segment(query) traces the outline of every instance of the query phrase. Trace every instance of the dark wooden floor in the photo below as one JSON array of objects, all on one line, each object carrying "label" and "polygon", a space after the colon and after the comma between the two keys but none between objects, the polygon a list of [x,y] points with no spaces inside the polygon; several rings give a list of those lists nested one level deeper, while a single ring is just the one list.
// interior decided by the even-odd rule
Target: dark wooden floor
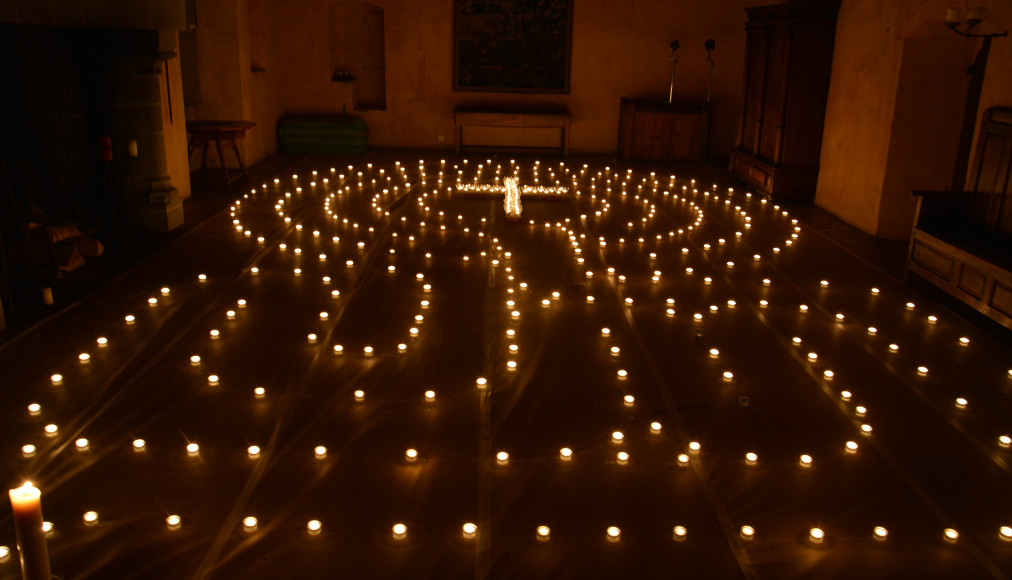
[{"label": "dark wooden floor", "polygon": [[[998,437],[1012,433],[1012,350],[1002,334],[968,321],[901,279],[904,244],[872,239],[812,207],[779,206],[748,193],[711,167],[631,164],[601,157],[515,160],[522,183],[558,180],[579,192],[564,203],[524,199],[521,223],[506,222],[500,199],[462,199],[449,191],[457,180],[489,184],[512,167],[509,157],[457,157],[430,152],[377,152],[350,158],[274,158],[253,176],[253,193],[228,192],[211,181],[196,182],[185,231],[60,311],[25,327],[0,348],[0,371],[8,404],[0,410],[0,470],[10,487],[31,478],[42,490],[54,571],[68,578],[640,578],[1006,578],[1012,571],[1012,511],[1010,451]],[[14,546],[10,507],[0,508],[0,545]],[[0,579],[18,578],[17,557],[0,564]],[[167,529],[167,516],[179,515],[181,528]],[[97,525],[81,521],[86,511],[98,512]],[[474,538],[461,532],[465,522],[477,525]],[[323,527],[317,535],[306,532],[311,519]]]}]

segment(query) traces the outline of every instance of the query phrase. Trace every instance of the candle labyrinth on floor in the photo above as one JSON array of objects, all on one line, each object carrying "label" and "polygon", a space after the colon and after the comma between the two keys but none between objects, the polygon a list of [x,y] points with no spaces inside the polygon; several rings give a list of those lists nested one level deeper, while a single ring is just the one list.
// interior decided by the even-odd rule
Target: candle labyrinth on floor
[{"label": "candle labyrinth on floor", "polygon": [[[807,234],[783,207],[752,193],[629,168],[490,159],[355,164],[279,177],[242,195],[229,209],[229,224],[206,226],[215,243],[177,265],[184,277],[155,281],[139,295],[100,306],[86,336],[71,335],[17,384],[18,410],[9,417],[8,480],[32,480],[46,493],[54,571],[73,576],[79,566],[95,577],[282,577],[286,576],[463,577],[482,570],[501,577],[587,577],[686,572],[701,577],[883,577],[905,570],[992,576],[1012,563],[1008,412],[1012,377],[1004,351],[906,286],[860,263],[817,234]],[[17,563],[8,558],[0,574],[12,578]]]}]

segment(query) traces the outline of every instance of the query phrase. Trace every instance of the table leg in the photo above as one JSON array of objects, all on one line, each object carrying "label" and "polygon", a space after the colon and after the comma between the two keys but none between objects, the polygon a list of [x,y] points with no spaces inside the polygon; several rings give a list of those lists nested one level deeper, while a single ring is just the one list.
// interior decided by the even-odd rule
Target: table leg
[{"label": "table leg", "polygon": [[229,186],[230,182],[229,176],[224,158],[222,146],[220,137],[215,137],[215,141],[216,147],[218,153],[221,166],[227,184]]},{"label": "table leg", "polygon": [[198,171],[202,172],[206,167],[207,154],[208,144],[208,140],[204,139],[202,143],[203,147],[202,160],[201,165]]},{"label": "table leg", "polygon": [[235,153],[240,170],[241,176],[248,178],[247,172],[245,167],[241,159],[240,153],[237,144],[237,140],[233,140],[232,143],[233,149]]}]

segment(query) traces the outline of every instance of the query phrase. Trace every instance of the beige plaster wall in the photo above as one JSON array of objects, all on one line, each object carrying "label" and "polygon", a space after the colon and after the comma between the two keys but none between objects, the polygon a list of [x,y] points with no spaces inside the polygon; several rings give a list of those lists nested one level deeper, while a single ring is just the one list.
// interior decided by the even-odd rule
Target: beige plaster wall
[{"label": "beige plaster wall", "polygon": [[[1012,37],[993,39],[991,49],[987,72],[983,86],[978,114],[978,132],[981,117],[986,109],[993,106],[1012,107]],[[1012,29],[1012,2],[1004,1],[992,1],[987,3],[979,2],[988,6],[984,21],[980,27],[982,32],[999,32]],[[973,147],[976,147],[979,135],[975,135]],[[975,4],[973,1],[965,4]],[[971,153],[971,164],[973,158]]]},{"label": "beige plaster wall", "polygon": [[[370,127],[371,146],[452,147],[454,134],[452,112],[458,104],[550,105],[567,106],[573,115],[571,146],[574,152],[609,152],[617,149],[618,105],[621,96],[667,100],[670,69],[667,44],[676,37],[681,42],[675,92],[677,101],[700,103],[705,100],[708,69],[703,42],[711,36],[716,40],[713,98],[714,115],[710,150],[717,159],[730,156],[744,53],[744,6],[766,4],[765,0],[720,0],[686,3],[657,0],[610,1],[606,0],[582,0],[575,2],[570,93],[562,95],[456,92],[452,91],[452,0],[374,0],[385,12],[386,35],[387,110],[362,112]],[[339,113],[347,96],[343,84],[331,82],[331,10],[342,3],[331,0],[272,0],[276,8],[283,73],[281,97],[285,113]]]},{"label": "beige plaster wall", "polygon": [[[987,8],[981,31],[1007,28],[1008,4],[985,0],[891,0],[843,0],[839,16],[816,199],[816,204],[862,230],[883,237],[903,239],[909,236],[915,205],[909,192],[916,189],[947,189],[951,179],[968,78],[964,72],[972,61],[980,41],[962,38],[945,28],[944,15],[950,5],[966,10],[982,4]],[[1007,47],[992,50],[981,107],[982,112],[988,101],[1010,100],[1012,56]]]}]

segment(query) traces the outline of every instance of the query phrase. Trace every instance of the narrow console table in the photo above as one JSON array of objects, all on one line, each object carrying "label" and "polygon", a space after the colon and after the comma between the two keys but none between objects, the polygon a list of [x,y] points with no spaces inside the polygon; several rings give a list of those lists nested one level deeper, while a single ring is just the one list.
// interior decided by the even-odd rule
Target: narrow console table
[{"label": "narrow console table", "polygon": [[479,108],[459,107],[454,110],[456,137],[456,150],[458,154],[464,149],[484,151],[505,151],[528,152],[557,151],[566,157],[569,147],[571,114],[566,109],[542,109],[532,110],[505,108]]}]

